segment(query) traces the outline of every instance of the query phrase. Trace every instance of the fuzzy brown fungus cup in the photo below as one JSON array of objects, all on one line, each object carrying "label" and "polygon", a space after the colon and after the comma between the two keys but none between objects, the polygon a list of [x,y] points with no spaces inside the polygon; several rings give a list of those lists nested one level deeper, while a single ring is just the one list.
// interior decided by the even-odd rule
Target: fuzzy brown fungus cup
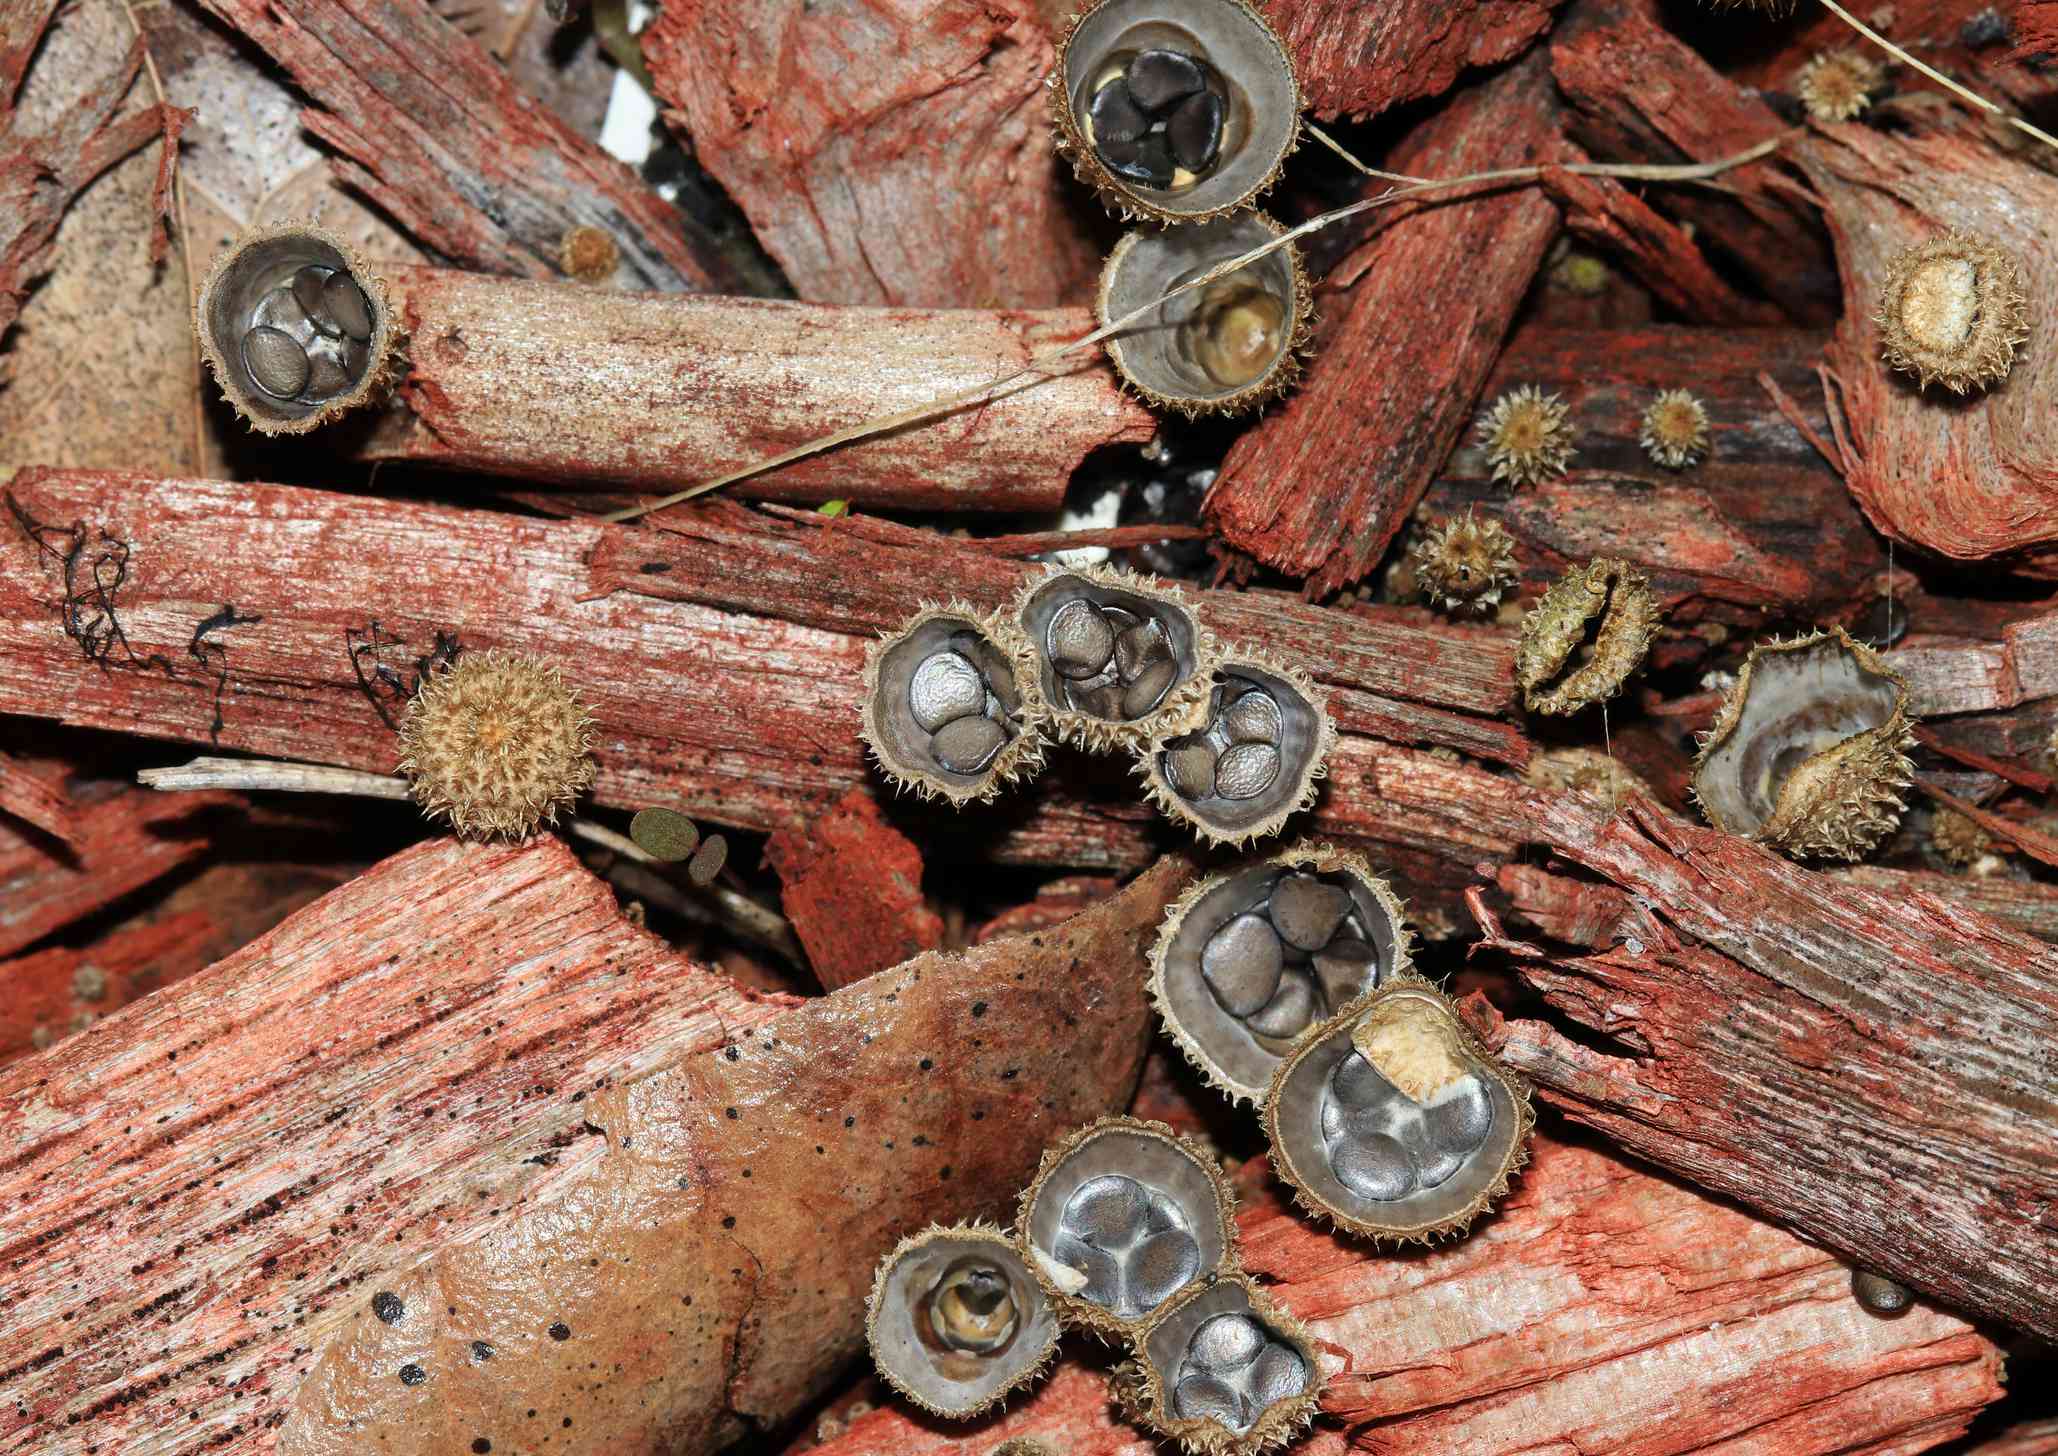
[{"label": "fuzzy brown fungus cup", "polygon": [[1213,685],[1201,723],[1191,729],[1151,741],[1139,757],[1138,772],[1145,778],[1148,796],[1167,817],[1188,826],[1204,842],[1239,845],[1277,833],[1288,819],[1311,804],[1335,735],[1325,696],[1302,674],[1250,652],[1236,651],[1226,655],[1213,674]]},{"label": "fuzzy brown fungus cup", "polygon": [[1298,1046],[1276,1071],[1263,1109],[1274,1167],[1305,1206],[1353,1232],[1380,1239],[1424,1241],[1462,1230],[1506,1191],[1509,1178],[1525,1160],[1533,1119],[1527,1087],[1515,1074],[1499,1065],[1464,1028],[1447,999],[1424,981],[1397,979],[1353,1003]]},{"label": "fuzzy brown fungus cup", "polygon": [[2012,370],[2016,351],[2028,336],[2025,274],[2018,259],[1979,234],[1957,231],[1904,249],[1891,260],[1875,320],[1881,331],[1882,356],[1894,367],[1916,376],[1922,388],[1934,381],[1959,394],[2000,383]]},{"label": "fuzzy brown fungus cup", "polygon": [[1112,211],[1161,223],[1198,222],[1246,207],[1278,178],[1282,163],[1299,138],[1301,99],[1290,55],[1264,18],[1242,0],[1105,0],[1078,13],[1060,44],[1048,83],[1060,150],[1070,155],[1076,171]]},{"label": "fuzzy brown fungus cup", "polygon": [[1017,679],[1050,719],[1056,737],[1095,751],[1143,744],[1156,735],[1185,726],[1208,696],[1217,655],[1211,634],[1201,627],[1179,593],[1149,578],[1101,567],[1054,571],[1028,583],[1012,615],[1020,657]]},{"label": "fuzzy brown fungus cup", "polygon": [[1615,695],[1643,661],[1660,622],[1656,602],[1643,575],[1622,561],[1599,557],[1585,566],[1575,567],[1551,587],[1524,618],[1513,670],[1530,712],[1565,715]]},{"label": "fuzzy brown fungus cup", "polygon": [[194,317],[203,355],[232,406],[255,430],[270,435],[301,433],[327,423],[372,398],[388,381],[397,344],[396,326],[383,283],[344,240],[320,228],[282,224],[249,230],[218,255],[195,301]]},{"label": "fuzzy brown fungus cup", "polygon": [[1322,1381],[1314,1340],[1306,1327],[1245,1275],[1239,1274],[1193,1290],[1168,1306],[1135,1343],[1136,1358],[1119,1369],[1112,1382],[1117,1401],[1130,1417],[1155,1429],[1197,1456],[1251,1456],[1286,1444],[1313,1419]]},{"label": "fuzzy brown fungus cup", "polygon": [[1422,594],[1434,606],[1446,612],[1486,615],[1494,611],[1517,579],[1513,539],[1497,518],[1478,519],[1470,506],[1463,517],[1451,517],[1425,531],[1410,549],[1409,561]]},{"label": "fuzzy brown fungus cup", "polygon": [[1256,1102],[1264,1096],[1275,1071],[1301,1034],[1369,991],[1411,971],[1412,961],[1401,903],[1390,887],[1355,853],[1305,844],[1212,877],[1193,886],[1169,908],[1152,952],[1150,991],[1166,1029],[1208,1081],[1237,1101]]},{"label": "fuzzy brown fungus cup", "polygon": [[865,673],[862,736],[886,776],[905,788],[955,804],[993,799],[1007,784],[1030,777],[1042,766],[1041,715],[1035,699],[1020,692],[1020,662],[1025,650],[1008,626],[956,603],[942,607],[926,607],[871,648]]},{"label": "fuzzy brown fungus cup", "polygon": [[407,708],[400,724],[401,772],[408,776],[412,796],[427,817],[445,819],[460,836],[522,838],[551,821],[594,781],[595,767],[591,754],[591,717],[556,667],[519,653],[494,649],[464,655],[425,680]]},{"label": "fuzzy brown fungus cup", "polygon": [[1789,855],[1853,861],[1871,850],[1898,823],[1912,770],[1905,753],[1914,739],[1904,679],[1873,650],[1836,628],[1793,641],[1761,643],[1751,651],[1701,747],[1692,781],[1694,794],[1710,821],[1719,828],[1771,845]]},{"label": "fuzzy brown fungus cup", "polygon": [[[1298,252],[1291,244],[1172,299],[1107,339],[1107,349],[1119,375],[1151,405],[1192,415],[1247,410],[1284,391],[1297,375],[1312,324],[1311,290]],[[1109,325],[1223,264],[1269,243],[1283,231],[1279,224],[1259,213],[1246,213],[1170,230],[1130,232],[1120,240],[1104,266],[1096,305],[1101,325]]]},{"label": "fuzzy brown fungus cup", "polygon": [[932,1228],[902,1241],[879,1265],[869,1299],[866,1332],[876,1369],[889,1384],[924,1410],[950,1419],[975,1416],[1036,1377],[1053,1353],[1059,1331],[1057,1315],[1011,1240],[997,1228],[964,1225]]},{"label": "fuzzy brown fungus cup", "polygon": [[1156,1122],[1109,1116],[1074,1132],[1047,1149],[1021,1203],[1016,1232],[1027,1262],[1063,1317],[1108,1336],[1133,1337],[1171,1299],[1196,1281],[1215,1278],[1234,1266],[1233,1194],[1208,1149]]}]

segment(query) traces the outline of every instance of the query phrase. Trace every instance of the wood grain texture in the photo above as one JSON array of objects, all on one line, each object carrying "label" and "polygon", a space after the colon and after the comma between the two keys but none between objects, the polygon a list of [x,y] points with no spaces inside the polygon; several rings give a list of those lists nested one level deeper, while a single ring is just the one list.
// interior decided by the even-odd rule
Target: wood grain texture
[{"label": "wood grain texture", "polygon": [[2058,693],[2058,612],[2021,617],[2003,627],[1998,641],[1971,641],[1911,636],[1893,650],[1890,659],[1909,681],[1912,711],[1923,717],[2007,710]]},{"label": "wood grain texture", "polygon": [[925,307],[1042,307],[1086,301],[1103,251],[1080,221],[1098,210],[1060,171],[1042,82],[1054,52],[1035,5],[1019,0],[870,0],[826,7],[801,0],[673,0],[641,37],[644,54],[669,119],[691,136],[698,159],[738,204],[801,298],[817,302]]},{"label": "wood grain texture", "polygon": [[[2058,179],[1999,149],[1971,126],[1891,139],[1860,126],[1830,127],[1795,153],[1826,208],[1844,280],[1844,315],[1827,352],[1846,449],[1845,480],[1875,526],[1904,542],[1955,560],[2029,554],[2013,565],[2046,576],[2058,575],[2058,444],[2048,426],[2058,395],[2058,317],[2037,304],[2058,292],[2058,248],[2040,221],[2058,207]],[[1935,384],[1925,391],[1881,361],[1881,332],[1874,318],[1890,261],[1897,252],[1952,228],[1977,232],[2016,256],[2025,272],[2030,337],[2003,383],[1962,398]]]},{"label": "wood grain texture", "polygon": [[[29,470],[12,482],[13,495],[36,520],[80,525],[92,551],[129,546],[130,575],[112,603],[136,653],[166,659],[172,670],[94,665],[61,630],[59,572],[17,535],[0,546],[0,711],[391,773],[398,756],[389,717],[402,703],[419,659],[442,639],[525,650],[567,665],[598,722],[596,799],[628,808],[663,802],[704,821],[762,830],[799,825],[870,776],[856,730],[865,644],[906,618],[922,600],[958,597],[988,609],[1008,603],[1034,568],[928,533],[864,518],[770,517],[727,504],[682,516],[678,530],[634,530],[521,518],[280,487]],[[1468,866],[1480,845],[1499,843],[1470,812],[1407,813],[1384,778],[1486,776],[1392,746],[1440,743],[1489,761],[1522,763],[1528,742],[1497,715],[1509,702],[1508,635],[1404,624],[1367,612],[1327,612],[1273,593],[1198,592],[1200,615],[1221,637],[1277,653],[1333,684],[1332,713],[1344,735],[1307,831],[1451,854]],[[908,811],[915,820],[980,859],[1131,869],[1149,860],[1153,821],[1120,764],[1100,781],[1063,772],[987,812]],[[204,671],[184,655],[196,628],[229,601],[256,620],[212,634],[220,662]],[[358,677],[384,667],[395,682],[368,696]]]},{"label": "wood grain texture", "polygon": [[[1533,187],[1425,207],[1393,222],[1330,275],[1330,284],[1349,282],[1348,298],[1324,304],[1339,319],[1319,334],[1316,352],[1298,389],[1236,440],[1204,505],[1205,518],[1231,547],[1304,582],[1309,597],[1324,597],[1359,579],[1378,561],[1473,417],[1475,405],[1513,315],[1558,224],[1557,208]],[[1416,129],[1389,162],[1393,170],[1423,176],[1449,176],[1546,161],[1558,155],[1558,102],[1541,52],[1454,99],[1439,116]]]},{"label": "wood grain texture", "polygon": [[[654,297],[429,269],[406,269],[389,280],[413,342],[401,403],[357,449],[358,458],[405,461],[543,481],[555,486],[626,486],[667,493],[754,463],[850,425],[965,392],[1020,368],[1033,354],[1089,332],[1094,322],[1084,309],[1015,313],[859,308],[735,298]],[[1097,351],[1002,391],[994,400],[753,477],[735,487],[737,494],[816,503],[838,497],[866,507],[1056,511],[1073,472],[1091,450],[1151,439],[1157,423],[1118,383]]]},{"label": "wood grain texture", "polygon": [[923,860],[918,845],[883,819],[876,797],[866,788],[855,788],[802,827],[777,831],[766,840],[766,856],[781,880],[781,904],[822,987],[833,990],[942,944],[943,922],[922,896]]},{"label": "wood grain texture", "polygon": [[[2058,951],[1998,922],[1923,893],[1886,894],[1825,878],[1735,837],[1685,823],[1635,800],[1615,817],[1592,803],[1537,795],[1531,838],[1590,876],[1598,892],[1630,907],[1593,954],[1514,956],[1510,966],[1559,1010],[1620,1046],[1619,1053],[1575,1043],[1542,1022],[1509,1023],[1502,1056],[1545,1087],[1547,1099],[1634,1152],[1757,1209],[1856,1261],[1964,1310],[2049,1335],[2058,1325],[2048,1281],[2058,1243]],[[1508,872],[1501,881],[1522,911],[1532,879]]]},{"label": "wood grain texture", "polygon": [[8,815],[66,844],[77,845],[79,837],[76,813],[66,788],[61,770],[55,765],[33,764],[0,750],[0,815]]},{"label": "wood grain texture", "polygon": [[483,45],[416,0],[202,0],[211,11],[281,66],[316,105],[301,115],[308,131],[339,153],[332,163],[338,177],[383,209],[416,241],[451,260],[481,271],[538,278],[559,278],[562,240],[577,227],[592,227],[608,235],[620,253],[619,282],[636,289],[701,291],[735,289],[739,281],[716,247],[695,236],[685,216],[642,183],[633,171],[526,93]]},{"label": "wood grain texture", "polygon": [[1391,0],[1373,5],[1350,0],[1269,0],[1259,6],[1293,54],[1306,105],[1321,119],[1370,117],[1403,102],[1443,94],[1467,68],[1496,65],[1516,57],[1548,29],[1561,0],[1469,0],[1458,5],[1439,0]]},{"label": "wood grain texture", "polygon": [[[1603,1151],[1538,1137],[1534,1159],[1496,1215],[1458,1244],[1397,1258],[1321,1231],[1299,1216],[1260,1204],[1241,1216],[1242,1258],[1325,1344],[1327,1385],[1316,1430],[1298,1450],[1466,1456],[1580,1450],[1663,1456],[1719,1451],[1734,1456],[1800,1456],[1920,1450],[1962,1433],[1974,1414],[2000,1396],[2000,1352],[1962,1319],[1925,1306],[1896,1321],[1869,1316],[1850,1295],[1849,1271],[1831,1255],[1774,1226]],[[1046,1384],[999,1416],[967,1426],[923,1421],[898,1404],[852,1421],[846,1433],[816,1448],[824,1456],[987,1456],[1003,1438],[1032,1437],[1069,1456],[1141,1456],[1150,1443],[1109,1411],[1104,1380],[1070,1355]]]},{"label": "wood grain texture", "polygon": [[[1136,968],[1189,868],[1170,858],[1088,914],[1044,934],[1000,940],[961,954],[933,953],[735,1031],[725,1047],[681,1054],[648,1075],[597,1089],[579,1111],[603,1150],[547,1204],[540,1199],[475,1240],[447,1243],[390,1287],[414,1314],[388,1325],[358,1309],[323,1353],[279,1434],[279,1456],[355,1456],[368,1449],[408,1456],[439,1456],[478,1444],[534,1449],[612,1456],[697,1456],[790,1415],[827,1388],[862,1346],[864,1306],[877,1262],[901,1237],[931,1223],[1004,1216],[1048,1141],[1127,1102],[1149,1035],[1149,1006]],[[407,1384],[394,1373],[411,1362],[427,1377]],[[495,1353],[482,1362],[471,1342],[484,1339]]]}]

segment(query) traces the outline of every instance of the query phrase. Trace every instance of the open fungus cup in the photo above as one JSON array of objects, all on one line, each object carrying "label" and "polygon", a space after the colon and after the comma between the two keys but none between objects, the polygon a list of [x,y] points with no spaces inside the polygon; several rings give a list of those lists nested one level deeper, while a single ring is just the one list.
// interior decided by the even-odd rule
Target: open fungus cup
[{"label": "open fungus cup", "polygon": [[1211,1280],[1234,1268],[1233,1193],[1208,1149],[1157,1122],[1110,1116],[1075,1131],[1045,1151],[1037,1173],[1023,1195],[1016,1229],[1026,1261],[1062,1316],[1106,1336],[1133,1338],[1176,1295],[1197,1281]]},{"label": "open fungus cup", "polygon": [[1020,665],[1027,651],[1010,627],[959,602],[940,607],[928,606],[872,646],[865,669],[862,736],[887,778],[926,797],[941,798],[955,805],[993,799],[1007,784],[1032,777],[1043,764],[1042,716],[1038,699],[1020,691]]},{"label": "open fungus cup", "polygon": [[1478,1045],[1446,999],[1427,982],[1413,977],[1395,980],[1353,1003],[1301,1042],[1275,1073],[1262,1113],[1275,1169],[1295,1189],[1298,1203],[1347,1230],[1381,1240],[1425,1242],[1463,1229],[1505,1193],[1510,1178],[1525,1161],[1534,1119],[1526,1084]]},{"label": "open fungus cup", "polygon": [[1877,652],[1835,628],[1790,642],[1766,642],[1754,647],[1702,744],[1692,781],[1693,792],[1713,825],[1772,846],[1791,856],[1854,860],[1869,852],[1898,822],[1912,771],[1905,752],[1914,742],[1904,680]]},{"label": "open fungus cup", "polygon": [[[1152,406],[1187,414],[1232,413],[1251,408],[1283,392],[1297,375],[1312,329],[1312,293],[1298,250],[1289,244],[1222,277],[1170,299],[1108,339],[1106,347],[1118,374]],[[1120,240],[1104,265],[1096,306],[1101,325],[1109,325],[1223,263],[1266,245],[1284,232],[1278,222],[1253,211],[1171,230],[1130,232]]]},{"label": "open fungus cup", "polygon": [[1291,56],[1262,15],[1241,0],[1104,0],[1078,14],[1059,46],[1049,86],[1059,147],[1071,156],[1077,174],[1117,213],[1169,224],[1203,221],[1246,207],[1275,181],[1299,137],[1301,100]]},{"label": "open fungus cup", "polygon": [[1149,797],[1165,815],[1209,843],[1241,845],[1276,834],[1292,816],[1311,805],[1335,736],[1324,695],[1301,673],[1246,650],[1227,654],[1214,671],[1212,688],[1201,721],[1190,729],[1152,740],[1139,755],[1137,771],[1145,780]]},{"label": "open fungus cup", "polygon": [[1055,570],[1027,584],[1012,615],[1018,658],[1017,679],[1038,710],[1048,715],[1055,736],[1094,751],[1142,745],[1155,736],[1188,725],[1208,698],[1216,656],[1215,643],[1176,591],[1151,578],[1103,567]]},{"label": "open fungus cup", "polygon": [[217,256],[197,296],[193,312],[202,352],[230,403],[255,430],[268,435],[303,433],[327,423],[373,398],[388,383],[399,340],[384,283],[343,239],[321,228],[287,224],[259,227],[246,232]]},{"label": "open fungus cup", "polygon": [[1208,878],[1191,887],[1169,908],[1151,956],[1150,993],[1168,1033],[1209,1082],[1237,1101],[1256,1102],[1264,1097],[1275,1071],[1301,1035],[1365,993],[1413,970],[1400,899],[1360,856],[1330,847],[1303,845]]},{"label": "open fungus cup", "polygon": [[1057,1315],[1009,1237],[993,1227],[934,1227],[902,1241],[878,1266],[868,1306],[867,1336],[877,1371],[898,1391],[927,1412],[954,1419],[977,1415],[1035,1377],[1053,1355],[1059,1331]]},{"label": "open fungus cup", "polygon": [[1123,1366],[1114,1383],[1117,1397],[1128,1413],[1199,1456],[1250,1456],[1285,1444],[1313,1419],[1322,1382],[1315,1344],[1304,1324],[1271,1300],[1249,1276],[1238,1274],[1195,1289],[1167,1306],[1135,1343],[1136,1359]]}]

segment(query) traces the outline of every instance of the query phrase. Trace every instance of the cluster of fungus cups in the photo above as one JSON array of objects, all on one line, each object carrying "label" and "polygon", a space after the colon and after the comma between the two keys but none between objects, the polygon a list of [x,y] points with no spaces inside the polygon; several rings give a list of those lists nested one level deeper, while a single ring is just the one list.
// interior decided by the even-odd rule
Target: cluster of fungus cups
[{"label": "cluster of fungus cups", "polygon": [[958,804],[994,798],[1007,784],[1032,775],[1044,761],[1039,700],[1020,691],[1019,663],[1026,650],[1009,626],[959,603],[925,608],[872,646],[866,666],[863,737],[889,778],[921,794]]},{"label": "cluster of fungus cups", "polygon": [[383,284],[345,241],[324,229],[297,225],[253,228],[218,255],[195,300],[195,324],[204,356],[231,404],[253,428],[268,435],[305,433],[370,400],[388,378],[397,344],[395,324]]},{"label": "cluster of fungus cups", "polygon": [[1304,675],[1252,652],[1227,652],[1213,673],[1211,690],[1196,725],[1153,740],[1138,757],[1138,771],[1145,779],[1149,797],[1169,819],[1189,826],[1200,839],[1212,843],[1241,844],[1276,833],[1291,816],[1310,805],[1335,737],[1324,697]]},{"label": "cluster of fungus cups", "polygon": [[1750,652],[1700,748],[1692,781],[1693,794],[1714,826],[1771,846],[1792,857],[1854,860],[1869,852],[1898,823],[1912,772],[1906,753],[1914,741],[1905,680],[1876,652],[1836,627],[1788,642],[1762,642]]}]

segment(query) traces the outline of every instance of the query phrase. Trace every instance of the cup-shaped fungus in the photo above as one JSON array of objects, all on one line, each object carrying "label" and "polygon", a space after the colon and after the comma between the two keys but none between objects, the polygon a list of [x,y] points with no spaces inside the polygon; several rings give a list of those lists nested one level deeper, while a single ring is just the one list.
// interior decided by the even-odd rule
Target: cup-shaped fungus
[{"label": "cup-shaped fungus", "polygon": [[1421,591],[1432,605],[1450,613],[1491,614],[1517,579],[1513,539],[1497,518],[1478,519],[1470,506],[1463,517],[1451,517],[1425,531],[1411,549],[1409,559]]},{"label": "cup-shaped fungus", "polygon": [[1034,775],[1044,761],[1039,712],[1019,689],[1019,664],[1025,649],[1008,626],[957,603],[924,609],[871,647],[865,672],[862,735],[885,774],[897,784],[956,805],[993,799],[1008,783]]},{"label": "cup-shaped fungus", "polygon": [[426,816],[446,819],[460,836],[521,838],[569,806],[594,779],[595,767],[590,754],[591,718],[556,668],[524,655],[496,649],[466,654],[425,680],[407,707],[400,726],[401,770],[410,780],[411,794]]},{"label": "cup-shaped fungus", "polygon": [[1169,908],[1152,954],[1150,991],[1167,1031],[1208,1081],[1238,1101],[1256,1102],[1263,1097],[1278,1066],[1303,1033],[1364,993],[1412,970],[1412,960],[1400,902],[1388,884],[1355,853],[1305,844],[1212,877],[1193,886]]},{"label": "cup-shaped fungus", "polygon": [[1284,1444],[1312,1419],[1322,1382],[1313,1338],[1297,1318],[1270,1300],[1249,1276],[1238,1274],[1195,1289],[1166,1308],[1135,1343],[1136,1359],[1121,1366],[1112,1381],[1117,1398],[1130,1414],[1200,1456],[1251,1456]]},{"label": "cup-shaped fungus", "polygon": [[1702,745],[1693,778],[1693,793],[1715,826],[1772,846],[1791,856],[1855,860],[1873,848],[1898,822],[1912,769],[1904,753],[1913,740],[1905,682],[1875,651],[1835,628],[1793,641],[1760,643],[1748,656]]},{"label": "cup-shaped fungus", "polygon": [[978,1414],[1035,1377],[1055,1349],[1059,1328],[1056,1314],[1010,1239],[996,1228],[961,1226],[931,1228],[900,1243],[878,1266],[868,1305],[867,1336],[876,1369],[894,1388],[927,1412],[959,1419]]},{"label": "cup-shaped fungus", "polygon": [[385,382],[396,347],[396,326],[382,283],[344,240],[322,229],[296,224],[252,228],[218,255],[198,294],[193,315],[203,354],[230,403],[253,428],[267,435],[301,433],[325,424],[369,399]]},{"label": "cup-shaped fungus", "polygon": [[1075,169],[1112,210],[1162,223],[1195,222],[1243,208],[1274,182],[1299,136],[1300,95],[1290,55],[1266,21],[1243,0],[1103,0],[1078,14],[1059,46],[1049,86],[1060,148],[1071,155]]},{"label": "cup-shaped fungus", "polygon": [[1955,232],[1903,249],[1890,262],[1875,323],[1881,328],[1883,357],[1894,367],[1916,376],[1922,388],[1934,381],[1959,394],[2001,382],[2011,371],[2017,347],[2028,338],[2026,288],[2023,267],[2015,257],[1976,233]]},{"label": "cup-shaped fungus", "polygon": [[1531,712],[1566,715],[1614,695],[1643,661],[1659,623],[1658,609],[1644,576],[1623,562],[1599,557],[1585,566],[1573,568],[1553,586],[1524,618],[1513,670]]},{"label": "cup-shaped fungus", "polygon": [[1442,995],[1422,980],[1393,980],[1350,1005],[1299,1045],[1275,1073],[1263,1111],[1275,1169],[1296,1189],[1299,1202],[1351,1231],[1383,1239],[1423,1241],[1464,1228],[1505,1192],[1509,1178],[1525,1159],[1533,1118],[1527,1087],[1479,1046]]},{"label": "cup-shaped fungus", "polygon": [[1050,715],[1056,735],[1094,751],[1122,744],[1135,746],[1188,721],[1209,691],[1216,656],[1212,636],[1202,628],[1177,591],[1137,575],[1097,567],[1056,571],[1028,584],[1013,614],[1022,655],[1017,677]]},{"label": "cup-shaped fungus", "polygon": [[1190,729],[1154,740],[1139,754],[1138,770],[1146,780],[1148,795],[1167,817],[1189,826],[1204,842],[1239,845],[1276,833],[1291,816],[1310,805],[1334,737],[1325,698],[1301,673],[1247,651],[1231,650],[1213,673],[1213,685],[1202,722]]},{"label": "cup-shaped fungus", "polygon": [[[1108,339],[1108,354],[1121,377],[1154,407],[1176,409],[1186,414],[1231,413],[1250,408],[1283,391],[1298,373],[1300,356],[1311,327],[1311,292],[1297,249],[1288,244],[1244,266],[1170,299]],[[1181,228],[1130,232],[1119,241],[1104,267],[1096,307],[1104,327],[1154,302],[1175,289],[1273,241],[1283,230],[1271,219],[1254,211]]]},{"label": "cup-shaped fungus", "polygon": [[1178,1136],[1162,1123],[1109,1116],[1076,1131],[1046,1150],[1034,1178],[1023,1195],[1017,1231],[1032,1269],[1063,1316],[1106,1335],[1133,1336],[1174,1296],[1196,1281],[1216,1277],[1233,1266],[1233,1196],[1217,1164],[1202,1145]]}]

